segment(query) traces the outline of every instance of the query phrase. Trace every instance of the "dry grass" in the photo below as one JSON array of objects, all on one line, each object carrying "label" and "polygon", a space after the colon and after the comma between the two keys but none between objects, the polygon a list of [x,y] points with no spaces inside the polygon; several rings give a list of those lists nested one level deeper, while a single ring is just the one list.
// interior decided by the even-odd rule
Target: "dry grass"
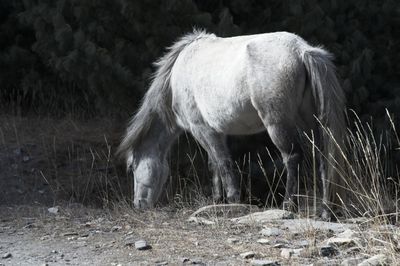
[{"label": "dry grass", "polygon": [[[48,118],[39,118],[1,117],[0,142],[7,152],[22,148],[24,154],[29,156],[29,161],[18,163],[18,172],[35,180],[36,188],[33,194],[44,189],[55,205],[60,201],[76,202],[88,205],[103,207],[103,211],[131,213],[132,181],[131,177],[125,174],[123,166],[113,159],[113,149],[117,145],[123,122],[117,126],[109,120],[79,122],[71,119],[55,120]],[[354,113],[346,138],[346,148],[342,148],[341,154],[344,164],[338,165],[331,159],[342,179],[347,197],[340,206],[345,217],[365,217],[358,230],[366,244],[362,252],[369,254],[386,253],[395,261],[398,257],[400,234],[398,227],[398,196],[400,176],[396,165],[395,156],[399,149],[400,143],[396,127],[388,111],[388,129],[377,133],[370,123],[364,123]],[[179,141],[170,156],[171,177],[167,185],[164,198],[167,208],[160,212],[166,214],[173,210],[175,219],[186,216],[196,208],[213,203],[210,196],[210,190],[206,188],[208,184],[206,166],[206,154],[188,137],[184,135]],[[268,158],[257,158],[257,162],[265,177],[267,196],[263,206],[267,208],[279,205],[281,198],[278,192],[285,175],[280,164],[267,149]],[[314,182],[308,182],[304,188],[299,187],[299,199],[304,203],[301,215],[312,218],[319,202],[316,196],[319,192]],[[252,202],[252,186],[246,183],[251,173],[242,163],[237,166],[246,189],[247,201]],[[129,217],[135,217],[133,223],[148,223],[152,214],[133,211]],[[310,170],[310,180],[317,176],[315,159],[318,149],[313,149],[311,158],[307,163]],[[311,227],[304,232],[304,237],[315,243],[319,233]],[[213,230],[229,231],[230,227],[221,220]],[[34,201],[40,202],[39,196],[33,196]],[[154,220],[161,219],[154,214]],[[265,161],[270,161],[269,165],[265,165]],[[49,204],[49,200],[41,203]],[[250,159],[246,157],[242,162]]]}]

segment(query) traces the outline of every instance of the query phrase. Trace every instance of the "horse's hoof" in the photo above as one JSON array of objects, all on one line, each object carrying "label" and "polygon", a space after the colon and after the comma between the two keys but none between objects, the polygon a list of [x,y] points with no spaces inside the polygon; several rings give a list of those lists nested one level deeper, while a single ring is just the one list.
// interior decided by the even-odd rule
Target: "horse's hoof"
[{"label": "horse's hoof", "polygon": [[213,193],[212,197],[214,202],[217,203],[221,203],[223,202],[223,198],[222,195]]},{"label": "horse's hoof", "polygon": [[153,207],[153,204],[152,203],[147,201],[147,199],[135,199],[134,202],[134,207],[138,209],[149,209]]},{"label": "horse's hoof", "polygon": [[282,209],[286,211],[295,212],[297,211],[297,207],[295,203],[291,200],[286,200],[288,201],[284,201],[282,205]]},{"label": "horse's hoof", "polygon": [[240,201],[240,194],[239,192],[235,192],[230,195],[227,195],[227,199],[228,203],[239,203]]},{"label": "horse's hoof", "polygon": [[321,218],[323,221],[327,221],[327,222],[331,221],[332,216],[330,211],[325,209],[323,209],[321,214]]}]

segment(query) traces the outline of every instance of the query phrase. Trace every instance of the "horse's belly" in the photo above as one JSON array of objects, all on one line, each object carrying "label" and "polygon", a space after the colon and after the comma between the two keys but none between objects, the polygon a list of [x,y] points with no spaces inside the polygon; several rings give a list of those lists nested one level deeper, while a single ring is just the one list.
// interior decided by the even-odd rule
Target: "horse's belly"
[{"label": "horse's belly", "polygon": [[257,112],[252,105],[249,103],[244,106],[243,105],[231,104],[214,106],[210,104],[204,108],[199,108],[202,114],[203,118],[208,125],[217,131],[225,134],[236,135],[241,135],[254,134],[265,130],[264,126],[261,119],[259,117]]}]

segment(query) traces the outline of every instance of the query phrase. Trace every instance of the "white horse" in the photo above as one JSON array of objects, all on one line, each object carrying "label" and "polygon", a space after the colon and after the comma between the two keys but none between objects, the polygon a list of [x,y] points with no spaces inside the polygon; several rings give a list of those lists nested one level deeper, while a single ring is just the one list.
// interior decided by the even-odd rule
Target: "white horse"
[{"label": "white horse", "polygon": [[[257,133],[266,130],[281,153],[287,172],[285,202],[293,202],[293,197],[296,189],[299,165],[302,159],[302,152],[299,142],[299,132],[312,129],[318,131],[315,115],[327,129],[331,136],[321,131],[317,135],[324,157],[335,157],[338,151],[333,143],[332,139],[340,140],[344,131],[344,94],[336,76],[331,54],[320,47],[313,47],[297,35],[285,32],[281,32],[226,38],[222,38],[200,31],[195,31],[178,40],[156,64],[157,70],[154,75],[152,83],[137,113],[132,119],[118,151],[126,156],[127,163],[132,167],[134,178],[134,206],[139,207],[152,207],[158,199],[169,172],[166,155],[172,143],[183,130],[190,132],[206,151],[209,158],[209,165],[213,172],[213,194],[216,199],[222,199],[224,191],[229,202],[236,202],[240,199],[238,178],[233,174],[233,164],[226,145],[226,135],[245,135]],[[320,169],[323,187],[323,201],[328,209],[333,196],[331,183],[338,182],[337,175],[330,164],[321,159]]]}]

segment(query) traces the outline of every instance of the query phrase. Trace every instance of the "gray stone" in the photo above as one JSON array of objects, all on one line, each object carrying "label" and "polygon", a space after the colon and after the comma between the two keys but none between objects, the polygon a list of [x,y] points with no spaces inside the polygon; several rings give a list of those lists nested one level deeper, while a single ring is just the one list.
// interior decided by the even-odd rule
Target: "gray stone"
[{"label": "gray stone", "polygon": [[187,221],[188,222],[194,223],[200,225],[214,225],[215,223],[215,222],[202,217],[198,217],[192,216],[188,218]]},{"label": "gray stone", "polygon": [[359,224],[365,224],[369,222],[370,220],[371,222],[371,220],[365,217],[357,217],[353,218],[350,218],[345,220],[344,222],[348,223]]},{"label": "gray stone", "polygon": [[229,244],[234,244],[239,242],[239,239],[237,238],[228,238],[227,241]]},{"label": "gray stone", "polygon": [[354,238],[358,236],[358,235],[359,234],[354,231],[350,229],[346,229],[345,231],[337,235],[337,237],[342,238]]},{"label": "gray stone", "polygon": [[270,240],[265,238],[260,238],[262,239],[258,239],[257,242],[257,243],[265,245],[263,244],[269,244],[272,242]]},{"label": "gray stone", "polygon": [[290,259],[292,257],[298,257],[301,253],[303,250],[302,248],[296,249],[286,248],[282,248],[281,253],[281,257],[285,258],[286,259]]},{"label": "gray stone", "polygon": [[22,154],[22,149],[20,148],[18,148],[13,151],[14,155],[19,156]]},{"label": "gray stone", "polygon": [[358,240],[351,238],[344,238],[338,237],[334,237],[327,240],[327,244],[331,246],[342,247],[351,247],[355,246],[358,241]]},{"label": "gray stone", "polygon": [[59,207],[55,206],[57,207],[54,207],[48,208],[48,212],[55,215],[59,213]]},{"label": "gray stone", "polygon": [[206,266],[207,264],[202,261],[201,259],[195,258],[190,260],[191,264],[196,265],[202,265]]},{"label": "gray stone", "polygon": [[139,250],[146,250],[151,249],[151,246],[144,240],[139,240],[134,243],[136,249]]},{"label": "gray stone", "polygon": [[277,261],[265,260],[255,260],[257,259],[253,260],[252,259],[251,264],[253,266],[280,266],[280,265]]},{"label": "gray stone", "polygon": [[8,252],[2,255],[2,259],[7,259],[12,257],[12,254]]},{"label": "gray stone", "polygon": [[346,231],[344,230],[356,228],[357,225],[353,224],[339,223],[334,223],[321,221],[317,221],[310,219],[297,219],[289,220],[285,219],[287,220],[280,220],[275,222],[277,223],[279,222],[280,227],[288,229],[289,232],[303,232],[312,230],[327,231],[332,231],[336,233],[340,233]]},{"label": "gray stone", "polygon": [[255,255],[256,254],[252,251],[248,251],[248,252],[241,253],[240,256],[241,257],[244,259],[249,259],[254,257]]},{"label": "gray stone", "polygon": [[340,265],[341,261],[337,259],[334,259],[329,257],[325,257],[316,261],[309,265],[307,266],[336,266]]},{"label": "gray stone", "polygon": [[341,264],[339,265],[344,266],[355,266],[357,265],[365,259],[363,258],[346,258],[348,259],[343,260]]},{"label": "gray stone", "polygon": [[136,238],[133,236],[129,236],[125,238],[124,242],[126,246],[133,246],[135,244]]},{"label": "gray stone", "polygon": [[186,263],[190,261],[190,259],[186,257],[184,257],[180,259],[181,263]]},{"label": "gray stone", "polygon": [[389,265],[387,256],[383,254],[378,254],[380,255],[376,255],[370,258],[365,260],[359,264],[357,265],[360,266],[380,266]]},{"label": "gray stone", "polygon": [[116,232],[121,230],[122,228],[122,226],[120,226],[116,225],[112,227],[111,230],[112,232]]},{"label": "gray stone", "polygon": [[244,204],[215,204],[211,205],[205,206],[199,209],[192,214],[191,213],[191,217],[203,217],[207,218],[214,217],[225,217],[229,218],[241,216],[249,213],[256,210],[258,211],[259,209],[258,207],[254,205]]},{"label": "gray stone", "polygon": [[320,255],[324,257],[330,257],[335,255],[338,254],[338,250],[334,247],[329,245],[327,246],[321,246],[320,249]]},{"label": "gray stone", "polygon": [[232,222],[243,224],[260,224],[268,222],[275,220],[288,219],[293,219],[295,215],[291,212],[284,210],[274,209],[272,210],[267,210],[262,212],[258,212],[252,213],[251,214],[236,218],[231,219]]},{"label": "gray stone", "polygon": [[303,248],[306,247],[310,246],[310,242],[307,240],[297,240],[299,241],[295,241],[291,244],[295,247]]},{"label": "gray stone", "polygon": [[282,234],[283,234],[284,231],[278,228],[270,227],[271,228],[266,228],[261,230],[260,233],[261,235],[266,236],[278,236]]},{"label": "gray stone", "polygon": [[158,266],[168,265],[168,262],[166,261],[161,260],[163,261],[157,261],[156,260],[155,265]]},{"label": "gray stone", "polygon": [[215,266],[230,266],[231,265],[231,261],[220,261],[216,263]]}]

